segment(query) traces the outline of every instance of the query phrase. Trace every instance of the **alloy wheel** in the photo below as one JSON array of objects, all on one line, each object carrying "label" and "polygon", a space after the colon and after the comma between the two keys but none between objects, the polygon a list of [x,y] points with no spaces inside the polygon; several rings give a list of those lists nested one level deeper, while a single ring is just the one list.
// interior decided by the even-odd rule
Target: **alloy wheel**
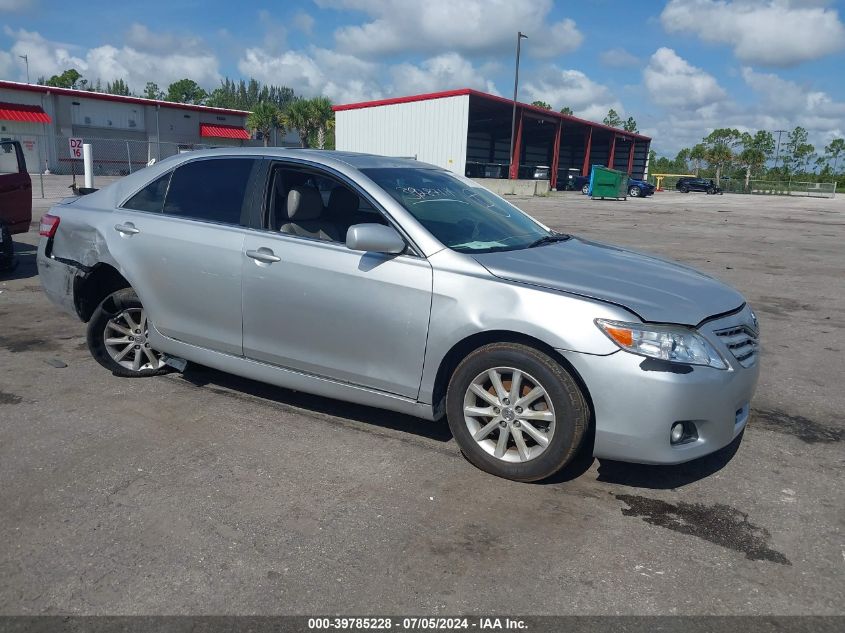
[{"label": "alloy wheel", "polygon": [[105,347],[108,353],[113,360],[125,368],[137,372],[145,370],[159,370],[163,365],[161,354],[151,348],[148,339],[148,325],[146,313],[142,308],[128,308],[113,316],[106,324],[103,335]]},{"label": "alloy wheel", "polygon": [[464,396],[464,419],[471,436],[484,451],[500,460],[518,463],[535,459],[548,448],[555,430],[555,414],[551,399],[545,388],[532,376],[518,369],[507,367],[496,367],[481,373],[471,382]]}]

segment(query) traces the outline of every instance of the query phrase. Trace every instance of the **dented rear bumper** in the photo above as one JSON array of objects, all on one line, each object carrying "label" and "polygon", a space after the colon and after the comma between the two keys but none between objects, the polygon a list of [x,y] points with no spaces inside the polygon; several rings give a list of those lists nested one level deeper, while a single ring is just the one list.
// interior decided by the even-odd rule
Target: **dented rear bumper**
[{"label": "dented rear bumper", "polygon": [[46,238],[42,238],[39,243],[36,260],[40,281],[43,289],[51,302],[76,318],[80,318],[75,301],[75,285],[78,279],[83,278],[88,274],[88,268],[79,263],[64,259],[58,259],[52,256],[50,240]]}]

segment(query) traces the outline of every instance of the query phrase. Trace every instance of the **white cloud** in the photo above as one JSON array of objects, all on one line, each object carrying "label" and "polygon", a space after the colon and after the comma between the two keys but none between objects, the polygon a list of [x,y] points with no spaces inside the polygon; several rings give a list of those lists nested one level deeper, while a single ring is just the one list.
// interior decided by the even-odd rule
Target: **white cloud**
[{"label": "white cloud", "polygon": [[610,67],[623,68],[634,67],[640,65],[641,60],[630,52],[623,48],[615,48],[602,52],[599,56],[601,63]]},{"label": "white cloud", "polygon": [[152,53],[162,51],[188,53],[202,52],[204,49],[201,38],[184,33],[178,34],[152,31],[146,26],[140,23],[132,23],[125,36],[125,44],[139,51]]},{"label": "white cloud", "polygon": [[295,27],[307,35],[311,35],[315,24],[315,20],[309,13],[299,10],[293,17],[292,22]]},{"label": "white cloud", "polygon": [[[198,39],[175,38],[173,48],[169,50],[153,46],[158,37],[167,40],[173,36],[166,34],[154,34],[141,25],[133,25],[130,29],[126,44],[119,48],[108,44],[86,50],[47,40],[38,33],[20,29],[15,31],[5,26],[5,34],[15,40],[9,51],[12,56],[28,54],[31,80],[42,76],[47,78],[73,67],[92,83],[99,79],[103,84],[119,78],[124,79],[133,91],[141,91],[147,81],[154,81],[163,87],[180,78],[189,77],[206,87],[212,87],[219,82],[218,60],[214,54],[202,49]],[[21,67],[18,71],[18,79],[25,78],[25,70]]]},{"label": "white cloud", "polygon": [[497,94],[495,84],[483,78],[497,66],[488,64],[478,67],[457,53],[449,52],[426,59],[417,64],[407,62],[389,65],[360,59],[354,56],[318,47],[312,47],[306,50],[291,50],[275,55],[259,47],[248,49],[237,65],[243,76],[252,76],[263,82],[290,86],[299,94],[306,96],[325,95],[337,103],[346,103],[450,89],[469,87]]},{"label": "white cloud", "polygon": [[482,74],[466,59],[457,53],[451,52],[430,58],[417,65],[405,63],[392,66],[390,71],[393,82],[391,93],[401,95],[413,94],[468,87],[488,92],[496,92],[495,86],[489,80],[485,80]]},{"label": "white cloud", "polygon": [[308,97],[321,94],[327,96],[336,102],[349,102],[380,98],[383,94],[382,89],[377,81],[379,65],[326,49],[314,47],[308,51],[286,51],[276,56],[259,47],[247,49],[238,63],[238,68],[244,76],[251,76],[265,83],[290,86],[299,94]]},{"label": "white cloud", "polygon": [[787,0],[671,0],[661,14],[660,18],[665,30],[675,33],[693,33],[706,42],[729,44],[737,58],[745,62],[763,65],[785,67],[816,59],[845,48],[845,29],[836,10],[823,6],[816,2],[798,2]]},{"label": "white cloud", "polygon": [[845,129],[845,102],[834,100],[829,94],[811,87],[786,80],[774,74],[768,73],[759,73],[750,68],[746,67],[741,70],[744,81],[760,98],[760,110],[780,126],[791,127],[798,125],[806,128],[827,142],[834,136],[842,136]]},{"label": "white cloud", "polygon": [[14,68],[14,62],[11,54],[5,51],[0,51],[0,77],[11,77],[17,75],[19,69]]},{"label": "white cloud", "polygon": [[263,40],[263,48],[269,52],[274,54],[286,50],[287,46],[287,30],[286,25],[276,19],[270,11],[263,9],[258,11],[258,15],[260,27],[264,34]]},{"label": "white cloud", "polygon": [[611,107],[621,114],[625,111],[607,87],[592,80],[581,71],[550,66],[535,73],[524,83],[522,94],[526,95],[525,101],[541,100],[550,103],[556,111],[567,105],[573,110],[576,116],[601,121]]},{"label": "white cloud", "polygon": [[723,100],[727,97],[725,92],[713,76],[690,64],[671,49],[663,47],[655,51],[643,73],[644,83],[652,101],[659,105],[680,108],[700,108]]},{"label": "white cloud", "polygon": [[35,4],[35,0],[0,0],[0,12],[15,12],[30,8]]},{"label": "white cloud", "polygon": [[372,56],[412,52],[439,53],[445,50],[466,53],[482,53],[509,51],[515,46],[516,29],[520,29],[529,36],[529,41],[523,43],[525,54],[541,57],[550,57],[575,50],[584,40],[574,21],[568,19],[550,24],[548,17],[553,5],[552,0],[429,0],[411,3],[406,0],[317,0],[317,4],[322,7],[357,10],[365,13],[371,20],[362,24],[342,26],[334,33],[337,44],[342,51],[358,55]]},{"label": "white cloud", "polygon": [[808,131],[810,143],[819,151],[834,138],[845,136],[845,102],[836,100],[823,91],[785,79],[773,73],[761,73],[745,66],[741,71],[742,78],[757,99],[750,102],[737,103],[729,100],[720,101],[698,109],[681,111],[669,110],[659,117],[655,117],[641,125],[642,133],[653,136],[655,150],[659,153],[672,156],[682,147],[690,147],[715,128],[728,127],[751,132],[758,130],[791,130],[797,126],[802,126]]}]

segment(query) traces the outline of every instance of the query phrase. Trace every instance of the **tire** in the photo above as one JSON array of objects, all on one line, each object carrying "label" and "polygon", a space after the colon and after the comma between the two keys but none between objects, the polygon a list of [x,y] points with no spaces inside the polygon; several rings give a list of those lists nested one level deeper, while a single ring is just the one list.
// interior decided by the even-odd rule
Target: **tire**
[{"label": "tire", "polygon": [[[96,361],[117,376],[124,377],[141,377],[161,375],[167,372],[168,368],[161,359],[161,354],[150,348],[146,338],[148,334],[144,309],[133,289],[127,288],[112,293],[102,301],[94,312],[88,324],[87,333],[87,342],[89,350]],[[112,336],[107,338],[107,328]],[[108,344],[106,340],[111,340],[113,344]]]},{"label": "tire", "polygon": [[715,195],[716,191],[715,189],[711,187],[706,190],[706,193],[709,195]]},{"label": "tire", "polygon": [[[482,347],[468,355],[453,372],[447,391],[447,418],[452,434],[465,457],[478,468],[494,475],[516,481],[529,482],[545,479],[561,470],[575,455],[583,439],[590,417],[587,403],[577,383],[565,368],[543,352],[525,345],[510,343],[494,343]],[[491,377],[491,372],[497,375],[504,393],[498,394]],[[515,379],[519,380],[516,393],[509,393]],[[539,386],[542,394],[531,398]],[[466,415],[466,411],[477,411],[480,415]],[[517,402],[503,396],[518,396]],[[523,400],[524,407],[517,406]]]},{"label": "tire", "polygon": [[681,193],[685,193],[685,194],[690,192],[690,189],[687,187],[681,187],[680,190]]},{"label": "tire", "polygon": [[0,223],[0,271],[9,269],[12,267],[14,260],[14,245],[9,228],[4,224]]},{"label": "tire", "polygon": [[631,186],[633,187],[630,187],[628,192],[630,197],[640,197],[641,193],[640,189],[635,186]]},{"label": "tire", "polygon": [[589,195],[589,184],[584,184],[581,189],[582,194],[585,195]]}]

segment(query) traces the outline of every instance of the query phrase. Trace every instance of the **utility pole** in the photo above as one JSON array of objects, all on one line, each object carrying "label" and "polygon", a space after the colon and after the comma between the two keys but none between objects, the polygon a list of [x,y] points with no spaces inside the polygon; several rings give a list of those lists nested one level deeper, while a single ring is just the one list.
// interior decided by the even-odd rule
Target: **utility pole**
[{"label": "utility pole", "polygon": [[780,148],[781,142],[781,134],[787,132],[787,130],[775,130],[774,133],[777,133],[778,136],[777,141],[776,157],[775,158],[773,169],[776,169],[779,157]]},{"label": "utility pole", "polygon": [[29,73],[28,56],[29,55],[25,54],[23,55],[19,55],[19,57],[25,61],[26,66],[26,70],[27,84],[31,83],[30,82]]},{"label": "utility pole", "polygon": [[[512,126],[510,142],[509,165],[509,171],[513,172],[513,157],[516,127],[516,119],[518,84],[519,65],[521,45],[521,39],[527,39],[527,35],[523,34],[522,32],[518,32],[517,40],[516,53],[515,78],[513,98]],[[518,176],[518,164],[517,166],[517,178]]]}]

